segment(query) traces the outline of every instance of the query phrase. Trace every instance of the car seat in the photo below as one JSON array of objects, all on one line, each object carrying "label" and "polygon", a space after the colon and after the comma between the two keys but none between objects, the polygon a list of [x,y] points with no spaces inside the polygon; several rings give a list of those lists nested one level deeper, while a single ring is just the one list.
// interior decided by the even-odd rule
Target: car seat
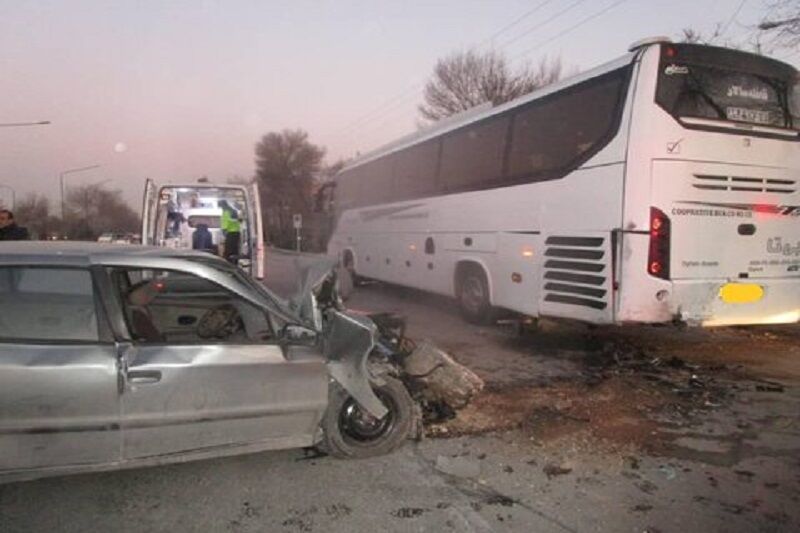
[{"label": "car seat", "polygon": [[154,324],[151,313],[148,306],[154,300],[161,290],[162,286],[158,281],[148,281],[131,289],[128,293],[127,297],[132,333],[137,340],[153,343],[165,342],[165,337]]}]

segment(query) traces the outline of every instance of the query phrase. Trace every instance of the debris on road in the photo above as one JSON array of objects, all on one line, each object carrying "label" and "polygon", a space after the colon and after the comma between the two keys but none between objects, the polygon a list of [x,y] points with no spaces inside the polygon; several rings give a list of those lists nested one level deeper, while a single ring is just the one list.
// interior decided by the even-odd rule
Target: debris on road
[{"label": "debris on road", "polygon": [[458,477],[469,478],[477,478],[480,474],[480,464],[469,458],[464,456],[450,457],[439,455],[436,460],[435,468],[442,473]]},{"label": "debris on road", "polygon": [[674,468],[668,465],[661,465],[658,469],[661,474],[668,480],[673,480],[676,476],[676,472]]},{"label": "debris on road", "polygon": [[473,397],[483,389],[485,383],[475,373],[465,366],[458,363],[448,354],[434,346],[431,342],[426,340],[421,343],[415,350],[404,359],[404,369],[406,374],[415,385],[420,386],[422,398],[428,403],[441,402],[456,410],[466,407]]},{"label": "debris on road", "polygon": [[560,465],[553,464],[549,464],[543,467],[543,471],[546,475],[548,479],[552,479],[554,477],[560,476],[568,474],[572,472],[572,468],[565,467]]},{"label": "debris on road", "polygon": [[784,388],[781,384],[767,383],[765,384],[757,384],[754,389],[759,392],[767,392],[784,393]]}]

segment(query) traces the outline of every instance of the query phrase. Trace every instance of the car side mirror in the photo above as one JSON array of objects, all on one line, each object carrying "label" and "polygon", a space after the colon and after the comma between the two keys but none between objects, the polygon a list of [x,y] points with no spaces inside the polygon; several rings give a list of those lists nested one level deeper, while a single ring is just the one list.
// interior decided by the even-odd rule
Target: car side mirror
[{"label": "car side mirror", "polygon": [[318,334],[314,329],[298,324],[287,324],[282,330],[280,340],[289,344],[308,346],[316,346],[318,339]]}]

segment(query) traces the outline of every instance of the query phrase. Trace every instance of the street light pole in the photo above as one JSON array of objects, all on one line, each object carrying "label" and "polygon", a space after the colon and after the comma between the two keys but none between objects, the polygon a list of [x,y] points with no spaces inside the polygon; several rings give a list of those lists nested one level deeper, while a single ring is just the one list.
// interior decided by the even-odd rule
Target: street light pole
[{"label": "street light pole", "polygon": [[48,125],[52,123],[49,121],[37,121],[33,122],[28,122],[6,123],[0,123],[0,127],[24,127],[29,126]]},{"label": "street light pole", "polygon": [[93,165],[66,170],[60,173],[59,177],[60,179],[60,194],[61,214],[61,218],[63,222],[65,211],[65,186],[64,177],[65,175],[89,170],[98,168],[102,165],[96,164]]},{"label": "street light pole", "polygon": [[0,184],[0,188],[5,188],[11,191],[12,201],[11,206],[11,210],[14,210],[16,206],[16,192],[14,188],[8,185],[4,184]]}]

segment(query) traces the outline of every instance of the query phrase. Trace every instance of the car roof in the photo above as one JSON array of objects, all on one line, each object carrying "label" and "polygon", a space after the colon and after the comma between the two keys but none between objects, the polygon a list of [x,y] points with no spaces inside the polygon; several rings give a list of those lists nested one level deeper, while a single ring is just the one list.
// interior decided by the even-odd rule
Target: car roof
[{"label": "car roof", "polygon": [[72,241],[7,241],[0,243],[0,263],[15,264],[25,263],[46,264],[101,264],[108,260],[118,261],[125,258],[140,258],[145,257],[153,259],[198,258],[208,259],[214,257],[205,252],[190,250],[138,245]]}]

